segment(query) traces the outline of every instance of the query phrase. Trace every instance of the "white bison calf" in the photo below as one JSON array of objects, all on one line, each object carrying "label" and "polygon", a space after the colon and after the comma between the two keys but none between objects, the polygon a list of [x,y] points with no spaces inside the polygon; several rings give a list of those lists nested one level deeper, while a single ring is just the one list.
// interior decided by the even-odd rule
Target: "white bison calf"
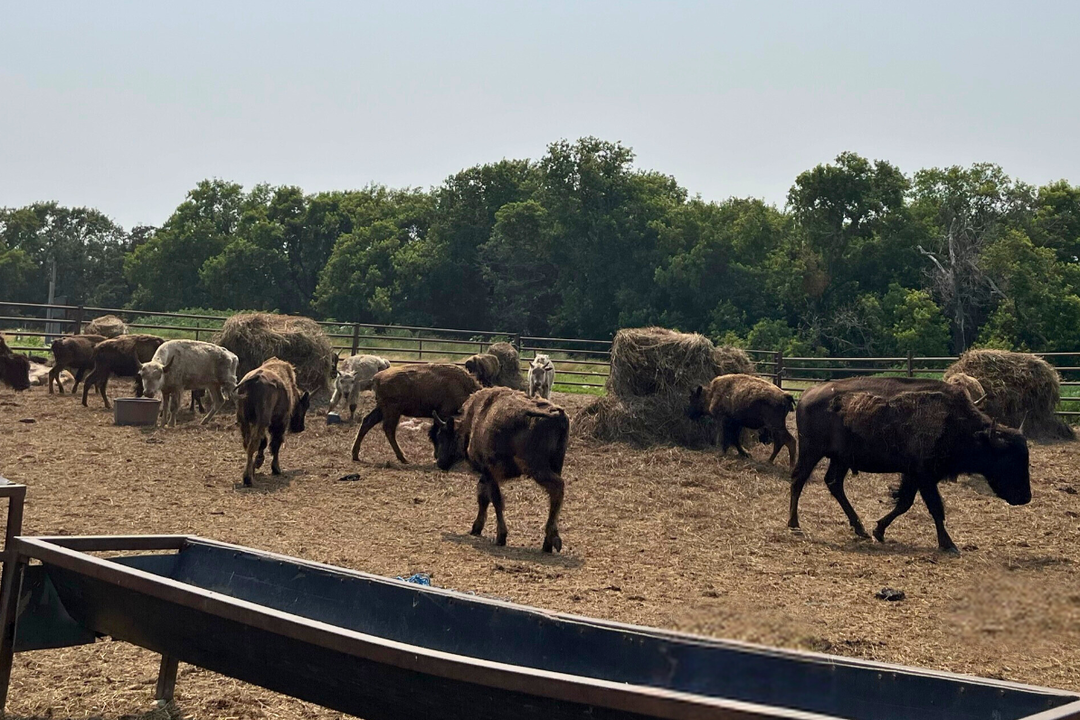
[{"label": "white bison calf", "polygon": [[529,380],[528,387],[528,397],[540,396],[549,400],[555,374],[554,365],[547,354],[537,354],[531,363],[528,375]]},{"label": "white bison calf", "polygon": [[204,424],[217,413],[227,398],[231,399],[235,391],[238,360],[237,356],[223,347],[207,342],[182,339],[167,341],[158,348],[150,361],[141,365],[139,369],[144,395],[150,397],[162,396],[161,424],[175,426],[182,392],[186,390],[205,390],[211,399],[211,409],[200,422]]},{"label": "white bison calf", "polygon": [[277,358],[271,358],[254,370],[246,374],[237,387],[237,416],[247,457],[243,481],[244,486],[251,486],[255,470],[263,465],[268,431],[270,436],[269,443],[272,456],[271,470],[274,475],[280,475],[279,454],[287,427],[290,433],[299,433],[305,429],[305,414],[309,408],[310,398],[308,392],[301,393],[297,386],[295,372],[292,365]]},{"label": "white bison calf", "polygon": [[352,420],[357,406],[360,392],[371,389],[375,374],[390,367],[390,362],[384,358],[371,355],[354,355],[344,360],[338,375],[335,380],[335,387],[330,400],[328,412],[333,412],[340,402],[346,399],[350,412],[350,420]]}]

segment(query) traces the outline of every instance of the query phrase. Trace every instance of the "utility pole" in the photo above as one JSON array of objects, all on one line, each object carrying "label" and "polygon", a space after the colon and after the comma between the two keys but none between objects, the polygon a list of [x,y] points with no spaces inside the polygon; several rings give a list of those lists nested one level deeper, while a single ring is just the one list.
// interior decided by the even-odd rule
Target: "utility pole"
[{"label": "utility pole", "polygon": [[[50,257],[51,263],[49,286],[47,303],[50,307],[46,307],[46,318],[50,319],[54,317],[54,311],[51,306],[54,304],[56,284],[56,273],[57,269],[56,264],[55,255]],[[49,346],[54,338],[46,336],[44,345]],[[52,328],[52,324],[46,323],[46,333],[50,332]]]}]

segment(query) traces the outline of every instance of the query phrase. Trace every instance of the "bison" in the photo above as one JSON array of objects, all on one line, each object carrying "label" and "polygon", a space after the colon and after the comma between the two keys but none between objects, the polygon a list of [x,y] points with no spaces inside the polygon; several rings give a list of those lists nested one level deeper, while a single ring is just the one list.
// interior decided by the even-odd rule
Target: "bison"
[{"label": "bison", "polygon": [[295,434],[305,430],[305,416],[310,404],[309,392],[301,393],[297,386],[295,370],[291,364],[275,357],[268,360],[260,366],[246,374],[236,388],[237,406],[237,417],[247,457],[243,480],[244,486],[251,486],[255,471],[263,465],[268,431],[270,451],[272,455],[271,471],[275,476],[280,474],[279,454],[286,430]]},{"label": "bison", "polygon": [[773,462],[782,448],[787,446],[790,466],[794,466],[796,458],[796,443],[786,426],[787,414],[796,407],[794,398],[772,383],[755,376],[743,374],[726,374],[714,378],[708,386],[697,386],[691,393],[687,414],[692,420],[711,415],[720,427],[722,453],[726,453],[729,447],[734,446],[741,457],[749,457],[739,440],[743,427],[761,431],[762,442],[773,441],[773,451],[768,462]]},{"label": "bison", "polygon": [[113,374],[122,377],[133,377],[135,381],[135,391],[137,398],[142,396],[143,388],[139,370],[142,363],[150,361],[158,348],[166,341],[162,338],[144,334],[131,334],[101,341],[92,352],[93,370],[85,379],[82,400],[82,405],[87,406],[87,398],[90,387],[95,386],[102,398],[107,409],[111,407],[107,394],[107,382]]},{"label": "bison", "polygon": [[179,339],[165,342],[158,349],[151,360],[141,365],[139,372],[145,393],[149,398],[161,393],[163,402],[161,414],[162,426],[169,425],[175,426],[178,415],[181,395],[184,390],[209,390],[211,409],[201,420],[201,424],[205,424],[217,413],[228,398],[232,398],[236,385],[237,355],[216,344],[195,340]]},{"label": "bison", "polygon": [[501,371],[500,361],[498,357],[489,353],[484,353],[471,356],[465,360],[464,365],[466,370],[484,387],[490,387],[494,385],[498,379]]},{"label": "bison", "polygon": [[382,422],[384,432],[398,460],[402,463],[408,462],[396,442],[396,428],[401,417],[429,418],[436,412],[444,417],[449,417],[458,411],[469,396],[481,387],[476,380],[464,370],[454,365],[433,363],[402,366],[382,371],[374,375],[373,384],[376,406],[362,421],[352,447],[352,460],[358,461],[361,444],[365,436],[377,423]]},{"label": "bison", "polygon": [[507,529],[504,517],[504,503],[500,485],[506,480],[524,475],[530,476],[547,492],[550,501],[548,517],[544,527],[543,552],[561,551],[562,544],[557,524],[564,494],[564,482],[561,476],[566,450],[570,422],[563,408],[542,399],[534,399],[519,391],[500,387],[479,390],[466,400],[459,415],[444,419],[436,411],[430,434],[439,468],[446,472],[460,460],[468,460],[472,468],[480,474],[477,487],[478,513],[470,533],[479,536],[484,528],[489,504],[494,505],[497,523],[496,545],[506,545]]},{"label": "bison", "polygon": [[354,417],[360,392],[370,389],[375,374],[390,367],[390,362],[384,358],[372,355],[354,355],[343,361],[341,370],[335,379],[335,386],[329,404],[328,412],[333,412],[339,402],[346,400],[350,411],[350,421]]},{"label": "bison", "polygon": [[545,399],[550,399],[550,395],[554,381],[555,371],[554,365],[547,354],[537,354],[531,363],[528,374],[528,393],[529,397],[539,396]]},{"label": "bison", "polygon": [[49,393],[52,394],[54,382],[59,386],[59,393],[64,394],[65,390],[60,379],[60,373],[66,369],[74,370],[74,384],[71,391],[74,395],[78,385],[83,380],[85,373],[93,369],[93,350],[100,343],[106,339],[103,335],[83,334],[59,338],[53,341],[50,348],[54,358],[54,364],[49,373]]},{"label": "bison", "polygon": [[0,382],[9,386],[16,391],[24,391],[30,387],[30,360],[26,356],[14,353],[7,345],[2,336],[0,336]]},{"label": "bison", "polygon": [[963,473],[984,475],[994,493],[1011,505],[1023,505],[1031,501],[1028,446],[1020,431],[999,426],[974,405],[963,388],[937,380],[870,377],[833,381],[804,392],[796,412],[799,440],[798,462],[792,473],[789,528],[799,528],[798,503],[803,486],[822,457],[830,459],[824,481],[859,537],[869,537],[844,492],[843,482],[847,472],[901,473],[901,483],[895,492],[896,506],[877,522],[873,537],[882,542],[888,525],[912,506],[916,493],[920,494],[935,524],[939,549],[950,553],[959,554],[944,525],[944,508],[937,484],[943,479]]}]

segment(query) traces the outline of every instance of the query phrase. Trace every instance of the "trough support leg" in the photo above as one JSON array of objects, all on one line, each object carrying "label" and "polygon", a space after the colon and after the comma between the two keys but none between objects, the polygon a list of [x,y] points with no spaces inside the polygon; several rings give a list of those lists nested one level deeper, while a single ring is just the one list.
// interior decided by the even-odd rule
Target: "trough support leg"
[{"label": "trough support leg", "polygon": [[162,655],[155,693],[155,700],[167,702],[171,702],[174,698],[178,667],[178,659],[168,655]]},{"label": "trough support leg", "polygon": [[25,562],[12,545],[14,538],[21,534],[25,493],[25,487],[18,485],[8,485],[6,480],[0,479],[5,485],[3,494],[7,496],[9,501],[5,534],[5,544],[0,557],[3,561],[3,571],[0,580],[0,714],[4,713],[13,662],[16,625],[18,610],[18,601],[21,591]]}]

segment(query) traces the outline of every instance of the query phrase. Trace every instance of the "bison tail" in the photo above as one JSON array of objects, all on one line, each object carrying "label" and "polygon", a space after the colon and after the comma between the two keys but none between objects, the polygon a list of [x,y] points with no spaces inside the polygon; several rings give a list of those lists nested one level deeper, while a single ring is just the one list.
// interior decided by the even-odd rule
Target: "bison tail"
[{"label": "bison tail", "polygon": [[794,396],[790,393],[786,393],[785,396],[787,403],[789,411],[794,411],[796,408],[796,401]]}]

